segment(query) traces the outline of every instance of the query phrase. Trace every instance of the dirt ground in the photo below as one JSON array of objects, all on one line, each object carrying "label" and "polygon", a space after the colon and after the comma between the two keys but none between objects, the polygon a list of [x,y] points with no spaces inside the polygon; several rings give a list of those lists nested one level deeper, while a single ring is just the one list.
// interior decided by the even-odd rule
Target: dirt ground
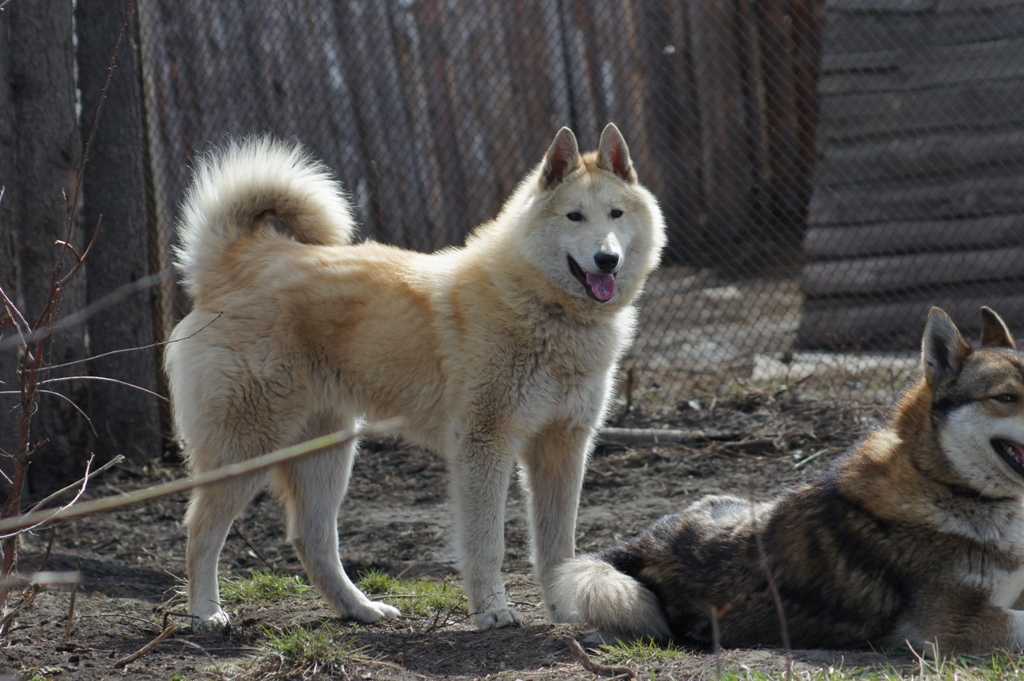
[{"label": "dirt ground", "polygon": [[[268,630],[297,625],[336,627],[358,653],[340,665],[306,671],[306,677],[366,679],[594,679],[569,652],[566,642],[571,636],[587,641],[584,629],[546,624],[540,597],[530,573],[524,509],[517,488],[510,497],[505,569],[511,597],[525,616],[525,627],[478,633],[462,618],[404,617],[386,624],[365,626],[337,621],[316,594],[284,598],[278,602],[228,607],[234,620],[228,634],[200,635],[188,632],[181,615],[184,538],[181,522],[186,500],[183,496],[119,513],[98,516],[58,527],[46,565],[42,563],[50,533],[44,532],[29,537],[21,569],[80,570],[82,582],[74,603],[74,621],[68,630],[70,592],[42,591],[21,615],[7,645],[0,649],[0,678],[93,679],[231,678],[258,664],[277,664],[264,645]],[[582,551],[604,548],[707,493],[730,492],[766,498],[821,471],[875,422],[877,407],[800,402],[783,393],[760,392],[709,404],[684,402],[659,425],[725,431],[726,439],[686,447],[598,448],[588,470],[580,513],[579,544]],[[450,523],[445,502],[445,469],[440,458],[396,445],[368,447],[360,456],[340,524],[343,558],[351,575],[373,568],[401,577],[447,578],[456,574],[448,539]],[[242,578],[256,568],[301,574],[301,567],[284,538],[281,511],[273,498],[262,494],[236,525],[221,560],[223,575]],[[720,658],[691,651],[674,660],[639,665],[640,678],[713,678],[722,669],[779,669],[784,662],[781,651],[729,651]],[[169,461],[144,470],[122,470],[89,490],[94,498],[182,476],[182,466]],[[795,653],[797,669],[834,666],[853,667],[890,664],[871,653]],[[114,668],[115,661],[152,640],[166,621],[181,621],[180,631],[125,668]],[[652,419],[630,418],[649,426]]]}]

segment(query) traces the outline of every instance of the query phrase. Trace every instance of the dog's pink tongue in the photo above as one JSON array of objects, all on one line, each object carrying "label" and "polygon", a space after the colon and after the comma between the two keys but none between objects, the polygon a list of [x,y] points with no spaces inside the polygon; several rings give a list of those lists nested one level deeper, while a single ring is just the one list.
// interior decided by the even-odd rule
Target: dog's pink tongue
[{"label": "dog's pink tongue", "polygon": [[606,302],[610,300],[614,297],[616,290],[616,281],[614,275],[610,274],[596,274],[587,272],[586,275],[586,282],[594,296],[601,302]]},{"label": "dog's pink tongue", "polygon": [[1018,462],[1024,465],[1024,447],[1019,444],[1015,443],[1010,443],[1010,445]]}]

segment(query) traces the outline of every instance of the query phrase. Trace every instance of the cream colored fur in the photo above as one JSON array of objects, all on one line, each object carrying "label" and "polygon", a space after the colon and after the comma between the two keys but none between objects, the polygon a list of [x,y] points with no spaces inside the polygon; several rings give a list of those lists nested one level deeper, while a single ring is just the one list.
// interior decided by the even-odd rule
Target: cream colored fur
[{"label": "cream colored fur", "polygon": [[[556,566],[574,556],[575,521],[582,478],[593,435],[603,420],[617,363],[634,333],[634,301],[657,262],[665,240],[663,220],[655,200],[637,181],[625,142],[610,124],[596,153],[581,157],[571,131],[560,130],[543,162],[523,182],[495,220],[479,228],[464,246],[426,255],[374,243],[350,244],[353,223],[338,186],[299,150],[261,139],[238,144],[202,163],[183,210],[179,267],[195,302],[193,311],[175,328],[166,355],[176,426],[194,471],[209,470],[366,419],[403,416],[405,439],[445,455],[449,463],[458,552],[474,621],[480,629],[513,624],[520,618],[508,603],[502,579],[504,509],[509,482],[517,462],[528,494],[536,574],[549,604]],[[398,615],[396,608],[366,598],[347,577],[338,554],[337,512],[346,490],[355,452],[350,446],[249,479],[194,493],[186,519],[190,610],[200,625],[225,625],[217,588],[217,559],[231,523],[258,490],[269,482],[287,507],[289,536],[313,584],[340,615],[367,622]],[[598,273],[592,256],[599,251],[618,255],[615,298],[603,304],[591,298],[567,266],[569,254],[587,271]],[[566,218],[574,210],[586,214],[584,222]],[[550,608],[555,621],[567,615]]]},{"label": "cream colored fur", "polygon": [[606,561],[588,555],[566,562],[557,569],[552,597],[568,614],[569,619],[582,621],[604,633],[635,637],[645,636],[657,640],[666,641],[671,639],[671,632],[656,594],[632,577],[618,570]]}]

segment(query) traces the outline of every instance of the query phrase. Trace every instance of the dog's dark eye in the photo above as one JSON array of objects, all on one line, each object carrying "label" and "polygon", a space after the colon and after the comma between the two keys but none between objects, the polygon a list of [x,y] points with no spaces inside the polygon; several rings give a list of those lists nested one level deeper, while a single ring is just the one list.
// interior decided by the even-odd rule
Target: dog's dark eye
[{"label": "dog's dark eye", "polygon": [[571,221],[575,222],[579,222],[584,220],[584,216],[581,212],[577,211],[573,211],[566,214],[566,217]]},{"label": "dog's dark eye", "polygon": [[993,397],[992,399],[998,402],[1006,404],[1014,404],[1018,402],[1018,396],[1010,393],[1000,394]]},{"label": "dog's dark eye", "polygon": [[622,216],[623,215],[623,211],[619,209],[616,208],[611,210],[609,214],[612,219],[616,219]]}]

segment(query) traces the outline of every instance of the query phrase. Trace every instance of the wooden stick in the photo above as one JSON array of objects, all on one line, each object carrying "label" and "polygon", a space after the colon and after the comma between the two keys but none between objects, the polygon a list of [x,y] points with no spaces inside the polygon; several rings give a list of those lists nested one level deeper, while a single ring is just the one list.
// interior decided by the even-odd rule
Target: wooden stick
[{"label": "wooden stick", "polygon": [[728,441],[741,439],[743,434],[732,432],[693,430],[659,429],[604,428],[599,432],[598,443],[626,446],[680,445],[704,443],[710,441]]},{"label": "wooden stick", "polygon": [[226,466],[193,476],[115,496],[80,503],[55,513],[50,510],[39,511],[0,520],[0,535],[32,526],[42,520],[61,522],[121,509],[192,489],[217,484],[254,473],[288,461],[300,459],[325,449],[350,442],[362,436],[380,437],[394,434],[401,423],[401,419],[390,419],[386,421],[356,429],[341,431],[319,437],[239,463]]},{"label": "wooden stick", "polygon": [[596,662],[587,654],[577,640],[570,637],[567,641],[568,648],[573,655],[586,670],[599,676],[605,676],[622,677],[633,680],[637,678],[637,672],[629,667],[604,665]]},{"label": "wooden stick", "polygon": [[115,668],[123,667],[147,654],[159,645],[159,643],[175,633],[177,629],[177,624],[171,623],[161,631],[159,635],[137,651],[131,654],[118,659],[114,664]]}]

